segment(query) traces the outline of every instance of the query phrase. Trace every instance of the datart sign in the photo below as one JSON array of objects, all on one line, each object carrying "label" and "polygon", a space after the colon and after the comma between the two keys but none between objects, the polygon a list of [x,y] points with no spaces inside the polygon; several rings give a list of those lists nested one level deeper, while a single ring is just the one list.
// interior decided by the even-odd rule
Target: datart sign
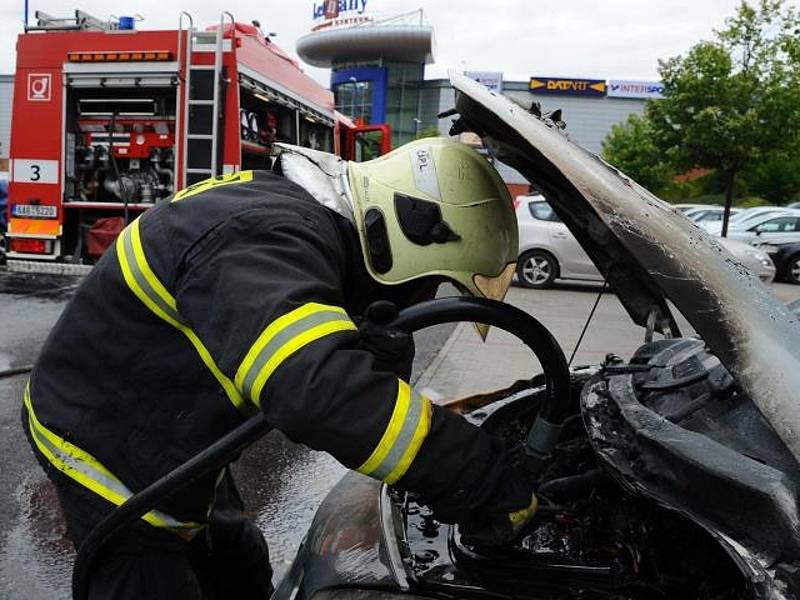
[{"label": "datart sign", "polygon": [[608,81],[608,97],[648,99],[655,99],[663,97],[664,85],[660,82],[613,80]]},{"label": "datart sign", "polygon": [[366,8],[367,0],[325,0],[318,4],[314,1],[313,8],[313,20],[326,19],[338,19],[342,13],[354,13],[359,15],[363,14]]},{"label": "datart sign", "polygon": [[535,94],[552,95],[565,95],[599,97],[604,97],[606,94],[606,84],[605,80],[567,78],[545,77],[531,77],[528,91]]},{"label": "datart sign", "polygon": [[465,71],[464,75],[469,78],[474,80],[491,90],[497,92],[502,92],[502,88],[503,76],[502,72]]}]

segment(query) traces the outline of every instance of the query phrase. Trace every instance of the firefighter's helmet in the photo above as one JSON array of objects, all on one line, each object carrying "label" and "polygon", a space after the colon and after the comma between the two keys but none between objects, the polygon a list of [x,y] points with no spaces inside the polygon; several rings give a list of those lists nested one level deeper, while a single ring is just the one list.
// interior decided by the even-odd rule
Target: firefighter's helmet
[{"label": "firefighter's helmet", "polygon": [[518,250],[518,232],[513,203],[506,186],[493,166],[475,150],[463,144],[443,138],[426,138],[409,143],[382,157],[363,163],[349,163],[348,173],[356,221],[368,271],[381,284],[398,284],[429,276],[438,276],[451,280],[464,292],[474,296],[502,299],[510,286]]}]

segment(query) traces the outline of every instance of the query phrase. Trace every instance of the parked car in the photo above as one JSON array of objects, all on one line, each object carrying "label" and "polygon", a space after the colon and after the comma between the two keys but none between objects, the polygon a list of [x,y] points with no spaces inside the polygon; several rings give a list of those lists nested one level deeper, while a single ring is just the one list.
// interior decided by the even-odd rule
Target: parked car
[{"label": "parked car", "polygon": [[[500,391],[471,398],[463,417],[520,450],[513,455],[528,472],[542,501],[536,517],[515,541],[499,547],[466,543],[459,527],[439,521],[421,497],[351,472],[335,487],[321,505],[298,555],[273,598],[336,600],[372,598],[587,599],[775,600],[800,596],[800,466],[800,403],[800,321],[748,271],[740,268],[716,242],[639,185],[567,139],[558,127],[465,77],[454,74],[456,130],[478,132],[494,154],[537,185],[610,283],[633,321],[642,327],[643,344],[629,357],[608,356],[602,364],[570,371],[557,343],[525,314],[504,310],[505,328],[522,337],[542,362],[544,373]],[[681,330],[672,310],[687,318],[697,337]]]},{"label": "parked car", "polygon": [[796,242],[800,243],[800,210],[792,210],[774,214],[766,214],[754,219],[750,219],[743,223],[737,223],[728,230],[728,238],[747,242],[753,244],[776,244]]},{"label": "parked car", "polygon": [[746,267],[764,283],[770,283],[776,278],[776,267],[773,261],[767,252],[760,248],[755,247],[745,242],[728,238],[719,238],[716,241],[727,250],[742,264]]},{"label": "parked car", "polygon": [[788,208],[800,209],[800,202],[795,202],[788,204],[787,207]]},{"label": "parked car", "polygon": [[784,280],[791,283],[800,285],[800,243],[788,243],[786,244],[766,244],[759,246],[759,249],[769,254],[776,267],[775,279]]},{"label": "parked car", "polygon": [[703,204],[689,203],[680,203],[672,205],[672,208],[677,211],[684,214],[688,211],[708,206]]},{"label": "parked car", "polygon": [[[540,289],[551,287],[556,280],[572,280],[602,282],[604,278],[595,265],[543,196],[517,196],[516,210],[519,232],[520,246],[517,273],[518,282],[524,287]],[[731,254],[766,283],[770,283],[775,275],[775,265],[766,253],[743,242],[726,238],[718,240]]]},{"label": "parked car", "polygon": [[[706,207],[696,208],[688,210],[683,214],[696,223],[703,223],[722,222],[724,214],[724,207],[716,206],[708,206]],[[741,209],[731,208],[730,214],[733,216],[741,212]]]},{"label": "parked car", "polygon": [[602,281],[602,277],[589,257],[542,195],[518,196],[516,212],[519,231],[519,257],[517,265],[517,275],[520,285],[530,288],[550,288],[556,279],[569,280]]},{"label": "parked car", "polygon": [[[787,211],[787,207],[779,207],[771,206],[765,207],[754,207],[743,210],[731,218],[729,222],[729,228],[739,227],[744,229],[750,223],[757,221],[765,216],[781,214]],[[700,226],[707,231],[716,235],[721,234],[722,221],[716,222],[701,223]]]}]

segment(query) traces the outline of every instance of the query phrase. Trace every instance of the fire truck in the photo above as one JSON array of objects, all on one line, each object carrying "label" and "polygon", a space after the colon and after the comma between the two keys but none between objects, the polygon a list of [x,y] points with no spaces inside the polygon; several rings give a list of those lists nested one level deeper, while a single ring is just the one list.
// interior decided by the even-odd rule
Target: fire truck
[{"label": "fire truck", "polygon": [[[123,17],[109,23],[77,10],[73,16],[59,19],[37,11],[37,24],[18,36],[10,151],[7,247],[9,269],[79,272],[98,259],[126,224],[176,191],[204,179],[232,174],[240,170],[269,168],[274,142],[285,142],[336,153],[350,160],[375,157],[390,150],[391,134],[388,124],[370,125],[354,122],[335,111],[332,93],[304,74],[296,62],[261,32],[258,22],[243,24],[224,11],[219,23],[199,31],[188,13],[181,13],[174,30],[137,30],[134,18]],[[45,262],[58,269],[41,268]]]}]

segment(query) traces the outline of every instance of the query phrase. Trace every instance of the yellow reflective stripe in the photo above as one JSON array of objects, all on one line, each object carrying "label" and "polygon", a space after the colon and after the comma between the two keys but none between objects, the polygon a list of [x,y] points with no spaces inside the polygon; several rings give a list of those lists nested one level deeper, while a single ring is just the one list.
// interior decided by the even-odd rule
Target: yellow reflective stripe
[{"label": "yellow reflective stripe", "polygon": [[145,256],[139,229],[140,222],[137,218],[131,225],[131,240],[135,256],[136,263],[149,284],[161,300],[167,304],[172,309],[177,311],[177,305],[175,299],[166,289],[152,270]]},{"label": "yellow reflective stripe", "polygon": [[357,470],[363,474],[370,475],[383,461],[390,451],[399,434],[401,428],[406,416],[410,402],[410,387],[403,381],[398,379],[398,390],[393,411],[383,435],[370,456]]},{"label": "yellow reflective stripe", "polygon": [[[118,506],[124,503],[134,494],[93,456],[55,434],[40,422],[33,411],[28,382],[25,388],[23,399],[27,412],[31,436],[39,450],[55,468],[101,497]],[[154,526],[168,529],[188,539],[198,532],[204,525],[191,522],[181,522],[157,510],[153,510],[140,517]]]},{"label": "yellow reflective stripe", "polygon": [[119,235],[116,244],[118,259],[125,281],[134,294],[156,315],[183,333],[188,339],[205,365],[217,380],[234,406],[245,415],[253,414],[254,410],[252,406],[248,405],[232,381],[219,369],[208,350],[195,332],[185,324],[177,311],[175,299],[157,277],[150,266],[145,255],[139,229],[138,218]]},{"label": "yellow reflective stripe", "polygon": [[420,448],[429,433],[432,413],[432,408],[428,399],[420,395],[421,413],[410,442],[403,452],[401,457],[396,466],[384,479],[387,484],[393,484],[401,478],[407,471],[415,459]]},{"label": "yellow reflective stripe", "polygon": [[[168,309],[170,305],[164,306],[157,303],[156,299],[147,294],[142,286],[143,282],[138,281],[134,269],[138,269],[138,263],[136,259],[135,251],[131,252],[127,246],[132,244],[132,232],[135,228],[138,232],[138,220],[136,220],[119,235],[116,242],[117,255],[124,278],[128,286],[141,301],[153,312],[158,316],[175,327],[180,327],[177,312],[173,313]],[[175,304],[173,299],[171,306]]]},{"label": "yellow reflective stripe", "polygon": [[214,361],[210,353],[193,330],[183,325],[179,325],[178,328],[189,340],[195,348],[202,361],[215,377],[224,390],[229,399],[236,409],[246,415],[251,415],[256,412],[244,399],[234,384],[219,368]]},{"label": "yellow reflective stripe", "polygon": [[326,323],[313,328],[296,337],[291,341],[285,345],[276,353],[259,373],[255,381],[253,391],[253,400],[257,406],[261,407],[260,395],[268,379],[281,363],[292,354],[301,348],[321,338],[336,332],[352,330],[357,330],[356,326],[351,322],[338,322]]},{"label": "yellow reflective stripe", "polygon": [[398,391],[393,411],[383,435],[370,456],[357,470],[362,473],[390,484],[394,483],[404,475],[412,463],[430,430],[431,406],[428,399],[414,391],[403,380],[398,380]]},{"label": "yellow reflective stripe", "polygon": [[315,303],[308,303],[276,319],[260,334],[245,356],[237,372],[234,380],[238,389],[256,405],[261,406],[261,393],[267,381],[284,360],[301,348],[316,340],[339,331],[356,330],[355,324],[351,321],[343,308]]},{"label": "yellow reflective stripe", "polygon": [[209,178],[196,183],[176,193],[173,197],[172,202],[176,202],[214,188],[233,184],[250,182],[253,178],[253,170],[231,173],[216,177]]}]

